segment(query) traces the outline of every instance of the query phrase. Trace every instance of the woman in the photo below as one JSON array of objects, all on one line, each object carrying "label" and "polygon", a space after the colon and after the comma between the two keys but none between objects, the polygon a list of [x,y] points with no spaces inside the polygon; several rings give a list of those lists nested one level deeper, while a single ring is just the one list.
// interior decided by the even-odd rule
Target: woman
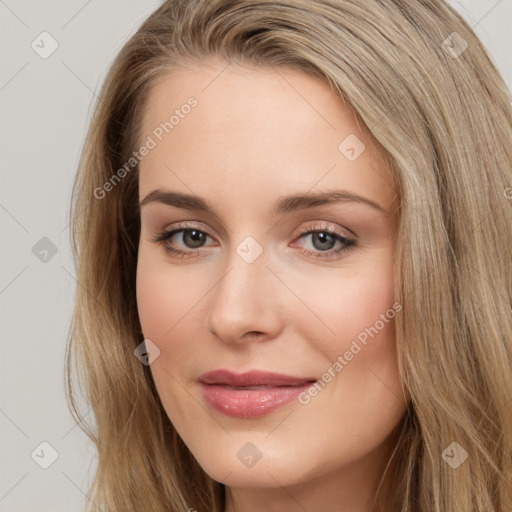
[{"label": "woman", "polygon": [[[81,158],[73,198],[73,238],[79,283],[68,349],[68,393],[76,419],[98,447],[98,468],[91,494],[91,506],[111,511],[299,511],[504,512],[512,508],[512,222],[512,114],[510,93],[482,45],[465,21],[445,2],[327,0],[237,1],[165,1],[124,46],[106,77]],[[86,425],[74,403],[71,373],[73,355],[96,418],[95,428]]]}]

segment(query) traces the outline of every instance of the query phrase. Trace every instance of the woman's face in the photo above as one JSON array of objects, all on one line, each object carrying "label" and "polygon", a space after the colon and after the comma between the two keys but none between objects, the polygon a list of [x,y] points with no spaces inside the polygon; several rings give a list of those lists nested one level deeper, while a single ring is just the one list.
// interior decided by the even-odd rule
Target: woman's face
[{"label": "woman's face", "polygon": [[165,76],[152,90],[144,111],[141,141],[148,149],[140,164],[141,233],[137,269],[137,302],[143,333],[160,351],[150,367],[161,401],[172,423],[199,463],[211,477],[234,488],[294,486],[332,475],[363,476],[369,481],[382,470],[390,449],[390,434],[406,411],[397,368],[393,320],[402,307],[394,301],[393,275],[396,195],[391,178],[372,142],[362,132],[353,116],[325,84],[301,72],[283,69],[239,67],[211,63],[213,67],[197,66]]}]

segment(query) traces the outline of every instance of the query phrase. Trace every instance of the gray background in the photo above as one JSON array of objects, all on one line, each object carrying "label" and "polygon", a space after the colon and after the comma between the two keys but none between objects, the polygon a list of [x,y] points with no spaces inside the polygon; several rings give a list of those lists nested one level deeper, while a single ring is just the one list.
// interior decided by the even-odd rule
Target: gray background
[{"label": "gray background", "polygon": [[[77,512],[83,510],[96,461],[92,444],[75,424],[68,410],[64,392],[64,350],[76,284],[69,246],[69,202],[73,178],[97,91],[115,54],[144,18],[161,3],[153,0],[123,1],[106,0],[30,1],[0,0],[1,73],[0,78],[1,179],[0,196],[0,225],[2,230],[0,286],[1,324],[2,329],[0,367],[0,512]],[[462,0],[451,2],[470,23],[489,50],[508,85],[512,90],[512,61],[507,55],[511,51],[512,0]],[[58,49],[44,60],[30,45],[45,30],[58,42]],[[46,470],[39,465],[51,462],[51,450],[41,442],[48,442],[59,455]],[[50,48],[50,40],[46,39],[41,52]]]}]

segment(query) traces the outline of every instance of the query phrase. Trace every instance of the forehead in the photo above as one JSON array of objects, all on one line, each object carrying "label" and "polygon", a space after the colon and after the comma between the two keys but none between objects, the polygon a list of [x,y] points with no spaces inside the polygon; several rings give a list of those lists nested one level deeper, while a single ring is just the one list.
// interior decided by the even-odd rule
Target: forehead
[{"label": "forehead", "polygon": [[318,189],[346,188],[366,196],[387,207],[393,202],[396,194],[391,178],[374,143],[361,128],[360,122],[326,84],[302,72],[286,68],[259,68],[221,64],[184,67],[163,76],[149,94],[142,117],[141,144],[150,139],[152,148],[140,163],[139,196],[143,197],[155,188],[172,188],[202,196],[217,195],[221,197],[229,191],[245,196],[246,201],[269,201],[284,190],[290,193]]}]

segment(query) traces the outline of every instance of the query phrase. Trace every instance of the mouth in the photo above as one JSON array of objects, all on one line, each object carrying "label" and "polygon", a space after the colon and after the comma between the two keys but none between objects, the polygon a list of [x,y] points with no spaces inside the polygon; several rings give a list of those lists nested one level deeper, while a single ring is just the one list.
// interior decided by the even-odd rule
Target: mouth
[{"label": "mouth", "polygon": [[225,370],[215,370],[204,374],[198,379],[205,399],[208,405],[216,411],[228,416],[247,419],[261,417],[295,400],[301,393],[309,388],[318,379],[291,376],[282,374],[254,370],[240,374]]}]

